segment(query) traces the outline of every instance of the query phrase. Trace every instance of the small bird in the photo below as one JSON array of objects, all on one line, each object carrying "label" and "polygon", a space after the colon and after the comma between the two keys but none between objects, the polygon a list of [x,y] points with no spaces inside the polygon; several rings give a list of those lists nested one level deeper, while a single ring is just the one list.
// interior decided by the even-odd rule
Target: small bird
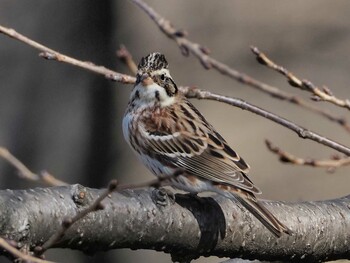
[{"label": "small bird", "polygon": [[266,227],[278,238],[284,233],[291,234],[290,230],[283,224],[259,202],[255,195],[262,193],[246,175],[249,169],[248,164],[228,145],[226,141],[179,90],[168,70],[168,64],[163,53],[152,53],[142,58],[138,66],[135,86],[131,93],[129,102],[123,120],[123,132],[125,139],[146,167],[157,176],[168,176],[177,175],[170,179],[171,186],[190,193],[196,194],[202,192],[216,192],[228,198],[237,200],[257,218]]}]

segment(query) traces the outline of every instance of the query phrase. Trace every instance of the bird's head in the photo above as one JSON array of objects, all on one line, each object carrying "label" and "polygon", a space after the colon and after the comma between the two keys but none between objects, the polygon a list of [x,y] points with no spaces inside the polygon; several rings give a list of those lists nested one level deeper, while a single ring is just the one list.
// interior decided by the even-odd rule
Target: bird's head
[{"label": "bird's head", "polygon": [[139,99],[140,103],[147,104],[153,104],[158,103],[162,107],[170,105],[175,101],[175,98],[178,93],[178,89],[169,72],[168,68],[168,64],[166,60],[164,55],[156,52],[157,53],[151,53],[141,59],[138,66],[138,70],[136,76],[136,80],[135,87],[132,93],[131,97],[135,99],[135,95]]}]

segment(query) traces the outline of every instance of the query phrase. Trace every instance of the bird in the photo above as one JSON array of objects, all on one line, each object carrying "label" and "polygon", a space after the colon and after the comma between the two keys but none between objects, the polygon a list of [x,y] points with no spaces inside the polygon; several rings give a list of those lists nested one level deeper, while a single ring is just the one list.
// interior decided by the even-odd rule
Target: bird
[{"label": "bird", "polygon": [[124,138],[144,165],[154,174],[159,177],[170,176],[170,186],[192,194],[196,194],[204,192],[214,192],[233,200],[237,200],[261,222],[274,236],[279,237],[284,233],[291,234],[290,230],[273,215],[255,196],[262,193],[248,177],[249,165],[230,147],[226,141],[204,117],[200,112],[179,90],[170,74],[168,62],[163,54],[154,51],[141,59],[138,65],[135,84],[130,96],[124,116],[122,125]]}]

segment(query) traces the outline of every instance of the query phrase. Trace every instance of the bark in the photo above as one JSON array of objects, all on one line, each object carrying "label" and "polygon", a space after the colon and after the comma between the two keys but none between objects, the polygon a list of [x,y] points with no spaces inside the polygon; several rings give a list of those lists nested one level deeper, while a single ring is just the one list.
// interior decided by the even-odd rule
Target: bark
[{"label": "bark", "polygon": [[[149,189],[117,191],[103,201],[105,208],[91,213],[76,223],[68,230],[63,238],[55,247],[76,249],[89,254],[118,248],[149,249],[170,253],[174,261],[187,262],[200,256],[211,256],[267,260],[306,262],[333,260],[343,258],[350,259],[350,253],[348,248],[350,223],[350,196],[326,201],[290,203],[275,201],[264,201],[270,210],[294,232],[292,236],[284,235],[278,240],[264,228],[262,224],[238,204],[220,196],[204,197],[177,194],[174,199],[167,197],[163,201],[159,190]],[[33,248],[42,244],[57,231],[64,218],[71,217],[91,204],[104,190],[86,188],[80,185],[30,189],[26,190],[0,190],[0,236],[18,241],[19,245]]]}]

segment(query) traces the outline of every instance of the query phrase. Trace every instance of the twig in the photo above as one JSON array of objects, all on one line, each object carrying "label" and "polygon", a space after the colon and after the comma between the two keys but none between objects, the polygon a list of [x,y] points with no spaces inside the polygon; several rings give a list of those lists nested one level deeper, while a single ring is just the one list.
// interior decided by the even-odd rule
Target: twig
[{"label": "twig", "polygon": [[279,156],[280,161],[297,165],[302,165],[316,167],[323,167],[328,169],[328,170],[333,172],[335,168],[341,167],[343,166],[350,165],[350,157],[341,158],[335,155],[333,159],[323,160],[319,160],[308,158],[309,159],[304,159],[296,156],[281,149],[275,145],[269,140],[265,140],[266,145],[269,150]]},{"label": "twig", "polygon": [[0,246],[11,254],[18,259],[20,259],[26,262],[45,263],[54,263],[51,261],[43,260],[39,258],[31,256],[32,255],[25,254],[19,250],[14,247],[10,244],[4,239],[0,237]]},{"label": "twig", "polygon": [[305,139],[309,139],[334,149],[347,155],[350,156],[350,148],[318,134],[312,131],[306,129],[288,120],[277,115],[262,109],[254,105],[248,103],[240,99],[236,98],[228,97],[212,93],[208,91],[201,90],[197,88],[191,87],[180,87],[181,91],[185,93],[187,97],[201,99],[206,99],[213,100],[226,103],[233,106],[238,107],[244,110],[247,110],[277,123],[297,133],[301,138]]},{"label": "twig", "polygon": [[50,60],[54,60],[66,63],[83,68],[95,73],[102,74],[108,79],[126,84],[130,84],[135,82],[135,78],[127,75],[115,72],[106,68],[102,66],[98,66],[90,62],[78,60],[62,54],[39,43],[30,39],[23,35],[17,32],[13,29],[7,28],[0,25],[0,32],[8,36],[24,43],[42,52],[39,55],[44,58]]},{"label": "twig", "polygon": [[39,176],[40,176],[41,180],[47,184],[47,185],[54,186],[60,186],[67,185],[69,184],[65,182],[61,180],[60,180],[55,177],[50,173],[47,171],[42,171]]},{"label": "twig", "polygon": [[330,89],[325,87],[322,89],[316,86],[311,82],[307,80],[302,80],[294,74],[285,68],[275,63],[256,47],[252,46],[251,49],[256,56],[259,63],[268,67],[269,68],[274,70],[286,77],[288,82],[291,86],[296,87],[309,92],[315,95],[311,98],[316,101],[327,101],[335,105],[346,108],[346,109],[350,110],[350,100],[346,99],[342,100],[334,96]]},{"label": "twig", "polygon": [[29,170],[25,165],[9,152],[6,148],[2,147],[0,147],[0,157],[1,157],[13,166],[18,170],[20,176],[25,179],[32,181],[40,181],[45,183],[46,185],[53,186],[67,185],[67,183],[57,179],[53,176],[46,172],[44,172],[39,175]]},{"label": "twig", "polygon": [[343,126],[346,130],[350,132],[350,124],[343,118],[336,116],[328,111],[322,109],[307,102],[299,96],[283,91],[278,88],[259,81],[246,74],[242,73],[215,59],[209,56],[209,50],[201,45],[193,42],[186,38],[187,32],[175,28],[170,21],[166,19],[159,14],[151,7],[142,0],[130,0],[142,9],[157,25],[162,32],[168,37],[176,42],[182,52],[183,55],[187,56],[191,53],[198,58],[202,65],[207,69],[213,68],[222,74],[227,76],[239,82],[266,93],[277,99],[284,100],[307,109]]},{"label": "twig", "polygon": [[9,152],[6,148],[2,147],[0,147],[0,156],[16,168],[22,177],[29,180],[36,181],[40,179],[38,175],[32,172],[21,162]]},{"label": "twig", "polygon": [[119,49],[116,53],[118,58],[124,63],[125,63],[130,71],[133,75],[136,75],[137,71],[137,66],[134,60],[133,59],[131,54],[124,45],[121,45]]}]

